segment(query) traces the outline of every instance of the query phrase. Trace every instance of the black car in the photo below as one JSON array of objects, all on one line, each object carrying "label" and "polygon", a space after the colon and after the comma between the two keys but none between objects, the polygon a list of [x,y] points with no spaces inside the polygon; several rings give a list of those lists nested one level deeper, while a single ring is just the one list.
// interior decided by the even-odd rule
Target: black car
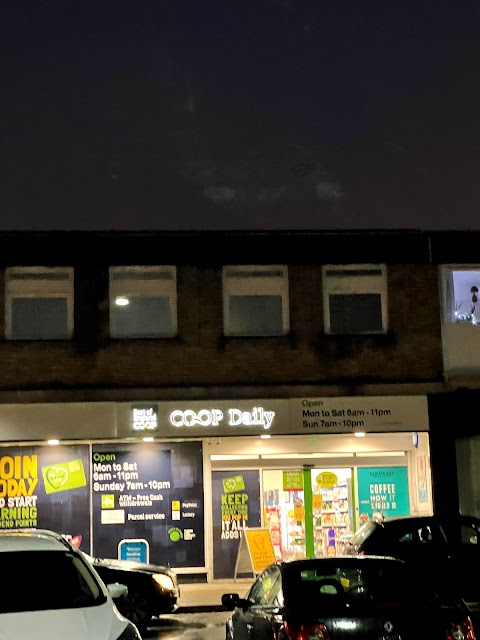
[{"label": "black car", "polygon": [[[125,597],[115,601],[116,605],[120,612],[140,629],[145,629],[153,617],[174,612],[180,592],[175,572],[168,568],[163,566],[123,560],[99,558],[93,557],[81,551],[86,560],[93,566],[100,577],[105,584],[119,583],[126,586],[128,591]],[[82,535],[60,534],[74,547],[80,549],[82,541]]]},{"label": "black car", "polygon": [[473,628],[464,602],[446,588],[441,593],[432,591],[424,585],[423,580],[401,561],[392,558],[366,557],[343,557],[299,560],[271,565],[256,579],[245,598],[231,593],[222,595],[222,605],[233,612],[226,623],[226,640],[426,640],[474,640]]},{"label": "black car", "polygon": [[480,519],[473,517],[460,515],[453,518],[445,518],[438,516],[415,516],[389,519],[385,520],[378,518],[367,521],[345,545],[343,554],[350,555],[387,555],[401,559],[411,565],[418,574],[430,579],[434,585],[441,581],[453,581],[473,612],[480,608]]},{"label": "black car", "polygon": [[119,583],[127,586],[128,592],[126,596],[116,602],[117,607],[122,614],[136,625],[139,629],[145,629],[153,617],[172,612],[176,609],[179,590],[176,574],[168,568],[161,566],[121,560],[94,558],[84,554],[87,559],[94,567],[104,584]]}]

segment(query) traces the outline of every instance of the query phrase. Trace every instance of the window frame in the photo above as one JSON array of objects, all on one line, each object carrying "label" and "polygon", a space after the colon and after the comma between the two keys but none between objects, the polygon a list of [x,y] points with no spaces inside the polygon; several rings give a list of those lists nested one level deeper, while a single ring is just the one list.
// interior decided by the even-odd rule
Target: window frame
[{"label": "window frame", "polygon": [[[109,267],[109,331],[110,337],[117,340],[168,339],[176,337],[178,333],[177,302],[177,268],[173,265],[114,265]],[[126,336],[117,336],[114,330],[112,309],[115,304],[115,299],[122,296],[137,297],[167,297],[170,302],[171,318],[173,330],[171,334],[146,337]],[[159,278],[145,279],[135,278],[135,274],[154,274],[160,272],[169,273],[173,277],[163,279]],[[130,280],[119,280],[116,284],[112,275],[117,274],[132,274]],[[132,290],[123,286],[129,281],[133,284]],[[119,282],[122,286],[118,287]]]},{"label": "window frame", "polygon": [[[222,270],[223,316],[223,334],[227,337],[255,338],[259,337],[272,338],[287,335],[290,331],[289,275],[287,265],[225,265]],[[249,334],[240,334],[229,330],[230,322],[230,313],[229,304],[230,296],[266,296],[268,295],[279,295],[282,300],[282,332],[277,334],[270,334],[266,335],[261,333]],[[261,272],[268,273],[273,271],[282,271],[281,275],[273,277],[269,276],[264,277],[258,276],[254,277],[246,275]],[[242,273],[244,275],[235,275],[235,271]]]},{"label": "window frame", "polygon": [[[324,333],[333,336],[352,335],[359,336],[382,335],[386,334],[389,328],[388,307],[388,293],[387,266],[383,264],[328,264],[322,266],[323,313],[324,319]],[[381,302],[382,330],[354,333],[346,333],[331,331],[330,304],[329,296],[336,293],[348,295],[365,294],[380,294]],[[344,272],[349,271],[359,272],[380,270],[381,274],[363,275],[356,276],[352,274],[335,277],[329,276],[328,271]]]},{"label": "window frame", "polygon": [[[28,340],[38,342],[72,339],[74,328],[74,267],[60,266],[51,267],[41,266],[12,266],[5,269],[5,336],[7,340],[16,341]],[[12,303],[13,298],[46,298],[50,299],[57,298],[67,298],[67,338],[17,338],[12,335],[13,316]],[[68,278],[55,280],[49,280],[40,276],[65,272]],[[14,275],[31,276],[38,276],[33,279],[27,278],[15,280]]]}]

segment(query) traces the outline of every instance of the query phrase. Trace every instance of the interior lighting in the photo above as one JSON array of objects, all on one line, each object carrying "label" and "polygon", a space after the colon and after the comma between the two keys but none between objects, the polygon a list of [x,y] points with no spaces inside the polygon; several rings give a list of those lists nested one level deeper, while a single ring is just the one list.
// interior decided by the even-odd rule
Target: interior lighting
[{"label": "interior lighting", "polygon": [[48,445],[59,445],[60,442],[59,439],[49,439],[47,442]]},{"label": "interior lighting", "polygon": [[145,442],[153,442],[154,440],[154,438],[152,437],[144,437],[143,440]]},{"label": "interior lighting", "polygon": [[118,306],[127,306],[129,303],[129,299],[124,296],[117,296],[115,299],[115,304]]},{"label": "interior lighting", "polygon": [[366,435],[366,433],[361,431],[356,431],[358,432],[354,432],[354,436],[357,437],[365,437]]},{"label": "interior lighting", "polygon": [[351,452],[319,453],[310,453],[292,453],[262,454],[261,457],[263,459],[268,459],[272,460],[277,459],[309,459],[314,458],[318,459],[323,458],[351,458],[355,455]]},{"label": "interior lighting", "polygon": [[237,454],[239,455],[231,454],[226,454],[222,455],[216,454],[212,454],[209,458],[213,461],[217,461],[240,460],[259,460],[259,455],[249,455]]},{"label": "interior lighting", "polygon": [[361,457],[365,458],[374,457],[405,457],[405,451],[376,451],[374,452],[357,452],[355,457]]},{"label": "interior lighting", "polygon": [[269,434],[263,434],[259,437],[262,439],[271,439],[272,436]]}]

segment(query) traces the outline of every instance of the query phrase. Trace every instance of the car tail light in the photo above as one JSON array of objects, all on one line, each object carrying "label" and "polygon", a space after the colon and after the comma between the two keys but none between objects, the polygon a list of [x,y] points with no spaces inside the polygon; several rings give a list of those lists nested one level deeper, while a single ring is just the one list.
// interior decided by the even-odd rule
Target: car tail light
[{"label": "car tail light", "polygon": [[466,619],[462,621],[457,623],[453,623],[448,627],[446,635],[446,640],[475,640],[475,634],[473,629],[472,622],[468,616]]},{"label": "car tail light", "polygon": [[329,635],[326,626],[322,624],[294,624],[285,622],[285,629],[289,640],[329,640]]}]

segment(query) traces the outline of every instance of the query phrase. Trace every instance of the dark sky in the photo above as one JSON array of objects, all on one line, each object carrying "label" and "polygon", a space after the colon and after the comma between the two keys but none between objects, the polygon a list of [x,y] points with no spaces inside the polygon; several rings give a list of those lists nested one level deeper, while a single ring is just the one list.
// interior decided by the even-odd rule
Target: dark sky
[{"label": "dark sky", "polygon": [[476,0],[346,2],[315,0],[262,0],[239,2],[186,0],[94,3],[36,2],[3,4],[0,17],[0,68],[2,72],[0,228],[68,229],[101,228],[358,228],[367,227],[480,228],[480,123],[480,3]]}]

